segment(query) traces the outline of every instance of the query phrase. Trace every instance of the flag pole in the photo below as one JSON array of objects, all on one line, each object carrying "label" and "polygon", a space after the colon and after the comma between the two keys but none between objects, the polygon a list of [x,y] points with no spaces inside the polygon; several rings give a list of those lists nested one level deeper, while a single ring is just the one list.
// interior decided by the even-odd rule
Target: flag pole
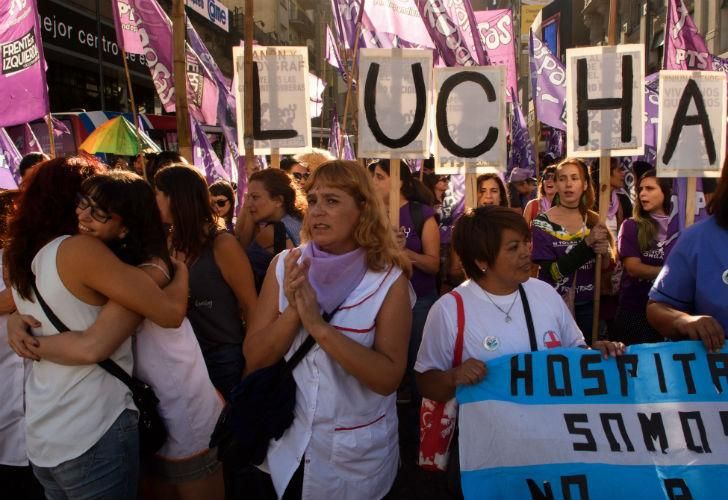
[{"label": "flag pole", "polygon": [[[349,107],[352,96],[351,97],[355,74],[358,78],[357,65],[357,55],[361,36],[363,9],[362,7],[357,20],[356,36],[351,58],[351,69],[349,78],[344,110],[342,126],[340,130],[342,137],[347,135],[348,115]],[[337,156],[341,158],[343,147],[343,140],[340,140],[339,145],[339,150]]]},{"label": "flag pole", "polygon": [[[599,166],[599,189],[598,193],[599,207],[599,222],[603,224],[606,223],[610,198],[609,194],[610,186],[610,172],[611,156],[608,154],[600,157]],[[601,254],[596,256],[595,275],[594,300],[592,330],[592,344],[598,339],[602,276],[601,274],[603,258]],[[616,45],[617,18],[617,0],[610,0],[609,9],[608,40],[608,45]]]},{"label": "flag pole", "polygon": [[142,143],[138,119],[137,109],[135,104],[135,100],[133,92],[132,84],[128,67],[126,50],[122,47],[120,47],[127,84],[130,103],[134,124],[138,146],[138,154],[142,154]]},{"label": "flag pole", "polygon": [[46,116],[46,120],[48,128],[49,138],[50,155],[51,159],[56,158],[56,153],[54,133],[54,129],[52,119],[52,115],[49,109],[49,113]]},{"label": "flag pole", "polygon": [[255,167],[253,128],[253,51],[254,11],[253,0],[245,0],[244,38],[245,42],[244,47],[244,148],[246,171],[246,176],[249,178]]},{"label": "flag pole", "polygon": [[184,0],[173,0],[172,4],[173,24],[174,62],[176,118],[177,127],[178,149],[180,154],[191,163],[193,159],[189,113],[186,87],[187,83],[186,60],[186,22],[185,7]]},{"label": "flag pole", "polygon": [[685,203],[685,228],[689,227],[694,224],[695,220],[696,205],[697,177],[688,177],[687,180]]}]

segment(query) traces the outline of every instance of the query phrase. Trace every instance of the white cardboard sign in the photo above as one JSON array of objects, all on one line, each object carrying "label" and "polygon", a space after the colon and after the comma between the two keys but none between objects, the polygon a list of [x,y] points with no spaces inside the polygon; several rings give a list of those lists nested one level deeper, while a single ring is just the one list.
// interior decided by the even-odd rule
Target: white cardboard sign
[{"label": "white cardboard sign", "polygon": [[359,57],[358,157],[393,158],[423,158],[429,156],[428,127],[431,103],[430,99],[432,72],[432,54],[431,50],[409,49],[361,49]]},{"label": "white cardboard sign", "polygon": [[[256,154],[267,154],[276,153],[289,154],[310,150],[312,146],[308,84],[309,86],[308,51],[307,47],[259,47],[253,47],[254,75],[254,89],[258,87],[258,92],[254,92],[253,126],[255,141],[254,146]],[[244,64],[244,47],[233,47],[233,54],[236,86],[235,91],[237,110],[238,140],[240,151],[244,150]]]},{"label": "white cardboard sign", "polygon": [[433,113],[434,151],[437,173],[446,174],[476,174],[497,171],[505,171],[507,166],[507,138],[506,105],[507,94],[505,89],[506,67],[501,65],[496,66],[444,67],[434,69],[435,89],[435,108]]},{"label": "white cardboard sign", "polygon": [[726,150],[726,110],[727,106],[726,77],[725,72],[703,71],[682,71],[673,70],[659,72],[659,112],[656,168],[660,177],[719,177]]},{"label": "white cardboard sign", "polygon": [[[644,46],[638,44],[568,49],[566,53],[567,97],[567,156],[587,157],[642,155],[644,150],[644,129],[642,119],[644,115]],[[629,79],[632,85],[625,85]]]}]

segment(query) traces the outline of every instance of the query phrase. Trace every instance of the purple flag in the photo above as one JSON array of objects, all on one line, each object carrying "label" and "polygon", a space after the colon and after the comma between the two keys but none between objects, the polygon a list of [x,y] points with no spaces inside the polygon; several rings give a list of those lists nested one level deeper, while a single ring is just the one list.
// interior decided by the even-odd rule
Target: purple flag
[{"label": "purple flag", "polygon": [[[335,108],[334,108],[331,113],[329,144],[329,150],[334,157],[349,160],[356,160],[355,155],[348,136],[346,135],[342,135],[338,120],[338,115]],[[341,155],[338,153],[341,149]]]},{"label": "purple flag", "polygon": [[[477,32],[475,17],[470,2],[454,2],[443,0],[415,0],[423,22],[441,57],[447,66],[463,66],[486,65],[490,63],[478,36],[474,36]],[[404,30],[398,33],[408,33]],[[407,30],[412,28],[407,26]]]},{"label": "purple flag", "polygon": [[28,122],[48,114],[50,110],[46,81],[45,64],[36,0],[11,1],[5,0],[0,3],[0,59],[2,63],[2,70],[0,74],[0,93],[3,97],[0,101],[0,127],[10,126]]},{"label": "purple flag", "polygon": [[198,167],[204,174],[209,184],[219,179],[231,181],[219,159],[215,153],[204,130],[197,120],[192,119],[192,136],[194,165]]},{"label": "purple flag", "polygon": [[[513,111],[514,115],[511,125],[511,147],[506,178],[509,178],[511,170],[516,167],[528,170],[532,176],[535,176],[535,149],[531,140],[526,122],[517,98],[513,105]],[[515,94],[515,89],[511,89],[514,96]]]},{"label": "purple flag", "polygon": [[566,139],[564,131],[559,129],[553,129],[549,138],[547,149],[547,153],[552,153],[554,157],[558,159],[563,158],[566,152],[565,141]]},{"label": "purple flag", "polygon": [[[135,11],[143,51],[156,89],[165,112],[175,112],[175,97],[173,67],[172,23],[166,14],[155,0],[129,0]],[[188,81],[186,85],[191,115],[197,119],[213,125],[216,123],[217,105],[217,89],[206,69],[192,49],[188,45],[186,54]]]},{"label": "purple flag", "polygon": [[433,41],[419,13],[415,0],[380,1],[374,0],[366,0],[363,5],[364,13],[361,24],[377,34],[385,33],[396,36],[411,43],[424,47],[434,48]]},{"label": "purple flag", "polygon": [[44,152],[41,145],[30,124],[26,123],[23,127],[23,144],[20,149],[20,153],[24,156],[32,152],[37,152],[42,153]]},{"label": "purple flag", "polygon": [[326,31],[326,48],[325,57],[328,63],[337,69],[343,80],[346,82],[348,81],[348,76],[345,69],[345,66],[341,58],[335,38],[329,26],[327,24]]},{"label": "purple flag", "polygon": [[712,57],[703,38],[699,33],[687,9],[682,0],[668,0],[667,7],[667,18],[665,28],[665,39],[663,65],[665,69],[676,70],[712,70]]},{"label": "purple flag", "polygon": [[353,49],[357,31],[357,22],[360,18],[362,12],[360,0],[332,0],[332,12],[336,23],[336,27],[339,37],[343,44],[344,48],[349,49]]},{"label": "purple flag", "polygon": [[529,42],[529,55],[532,90],[532,97],[539,121],[557,129],[566,130],[566,70],[562,62],[552,54],[548,47],[537,37],[531,32]]},{"label": "purple flag", "polygon": [[503,9],[499,10],[481,11],[474,12],[477,28],[482,45],[486,48],[491,65],[506,65],[507,72],[506,87],[508,91],[508,102],[513,102],[512,89],[517,89],[517,72],[515,56],[515,42],[511,9]]},{"label": "purple flag", "polygon": [[117,43],[126,53],[133,54],[140,54],[144,53],[134,10],[129,0],[112,0],[112,10],[114,21]]},{"label": "purple flag", "polygon": [[16,189],[20,181],[20,177],[18,167],[22,157],[12,140],[4,128],[0,128],[0,189]]}]

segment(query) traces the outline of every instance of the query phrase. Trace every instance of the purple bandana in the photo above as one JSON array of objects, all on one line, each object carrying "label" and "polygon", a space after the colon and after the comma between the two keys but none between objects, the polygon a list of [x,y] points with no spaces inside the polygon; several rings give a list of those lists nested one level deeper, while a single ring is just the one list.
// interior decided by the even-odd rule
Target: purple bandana
[{"label": "purple bandana", "polygon": [[[611,219],[615,217],[618,211],[620,205],[616,189],[612,189],[609,207],[608,210],[608,218]],[[627,218],[629,214],[624,214],[625,218]]]},{"label": "purple bandana", "polygon": [[660,242],[664,241],[667,237],[667,233],[669,221],[669,215],[663,215],[651,214],[651,216],[658,224],[658,228],[657,241]]},{"label": "purple bandana", "polygon": [[330,254],[318,248],[313,241],[303,247],[302,258],[310,262],[308,277],[311,285],[316,293],[317,300],[323,311],[330,314],[341,305],[362,280],[367,270],[366,252],[362,247],[341,255]]}]

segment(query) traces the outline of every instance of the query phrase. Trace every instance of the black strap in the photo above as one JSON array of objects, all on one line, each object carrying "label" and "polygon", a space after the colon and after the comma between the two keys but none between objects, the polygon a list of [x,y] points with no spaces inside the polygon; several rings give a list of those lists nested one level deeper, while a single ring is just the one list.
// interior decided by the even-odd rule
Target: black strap
[{"label": "black strap", "polygon": [[[292,371],[296,366],[306,355],[315,344],[316,342],[315,338],[309,334],[301,345],[286,363],[287,368]],[[340,306],[330,313],[323,312],[322,317],[326,323],[329,323],[334,316],[339,311]]]},{"label": "black strap", "polygon": [[536,339],[535,330],[533,322],[530,308],[525,290],[523,286],[519,284],[519,291],[521,298],[525,315],[526,320],[528,329],[531,348],[531,351],[534,352],[538,350],[537,340]]},{"label": "black strap", "polygon": [[[33,279],[32,284],[34,293],[44,313],[59,333],[70,331],[70,330],[57,316],[50,308],[41,295],[34,280]],[[129,389],[133,389],[133,378],[115,362],[109,358],[98,363],[102,368],[125,384]]]}]

